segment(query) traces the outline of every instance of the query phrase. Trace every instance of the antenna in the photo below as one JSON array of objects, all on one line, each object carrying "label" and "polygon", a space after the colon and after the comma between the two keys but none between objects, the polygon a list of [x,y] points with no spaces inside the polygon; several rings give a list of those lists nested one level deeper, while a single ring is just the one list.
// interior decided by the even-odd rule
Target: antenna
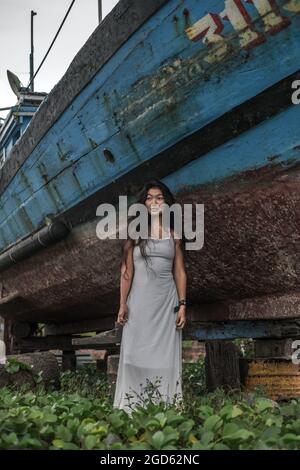
[{"label": "antenna", "polygon": [[18,77],[12,72],[8,70],[7,71],[7,77],[11,88],[13,92],[18,98],[20,97],[20,93],[23,87]]},{"label": "antenna", "polygon": [[37,13],[32,10],[31,11],[31,50],[29,59],[30,65],[30,87],[32,92],[34,92],[34,48],[33,29],[33,19],[36,14],[37,16]]},{"label": "antenna", "polygon": [[102,17],[102,0],[98,0],[98,19],[99,23],[101,23],[103,18]]}]

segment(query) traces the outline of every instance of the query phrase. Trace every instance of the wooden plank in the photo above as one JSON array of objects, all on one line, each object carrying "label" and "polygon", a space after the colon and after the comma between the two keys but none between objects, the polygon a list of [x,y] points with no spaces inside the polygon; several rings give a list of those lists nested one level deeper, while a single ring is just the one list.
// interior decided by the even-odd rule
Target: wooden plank
[{"label": "wooden plank", "polygon": [[54,323],[48,324],[45,327],[45,335],[50,336],[63,335],[81,333],[97,331],[104,331],[112,329],[115,325],[115,317],[111,316],[105,317],[100,317],[96,319],[83,320],[81,321],[65,323],[58,324]]},{"label": "wooden plank", "polygon": [[62,354],[62,369],[63,371],[72,370],[76,370],[77,361],[76,360],[76,355],[74,350],[64,350]]},{"label": "wooden plank", "polygon": [[196,322],[193,324],[186,327],[183,334],[184,339],[197,339],[201,341],[214,340],[226,340],[240,338],[278,338],[291,337],[296,338],[300,337],[300,319],[298,320],[286,320],[270,321],[266,320],[248,321],[211,322]]},{"label": "wooden plank", "polygon": [[32,333],[32,326],[27,322],[17,322],[12,324],[11,332],[13,336],[17,339],[18,338],[25,338],[31,335]]},{"label": "wooden plank", "polygon": [[[250,297],[238,298],[231,298],[220,301],[208,303],[195,304],[188,307],[188,313],[190,321],[217,321],[250,320],[263,320],[300,318],[300,292],[289,292],[280,294],[269,294]],[[296,248],[294,248],[295,259],[296,261]]]},{"label": "wooden plank", "polygon": [[71,340],[71,336],[53,336],[51,337],[33,337],[22,339],[18,342],[18,347],[23,351],[47,350],[58,349],[65,350],[69,350],[73,349]]},{"label": "wooden plank", "polygon": [[[59,336],[33,337],[19,340],[17,344],[16,348],[24,352],[28,351],[45,350],[63,350],[70,351],[68,350],[91,349],[107,349],[110,351],[119,351],[119,343],[117,339],[113,340],[92,340],[93,337],[83,338],[72,338],[72,336]],[[86,340],[85,342],[80,340]]]},{"label": "wooden plank", "polygon": [[254,344],[255,358],[285,358],[290,359],[294,351],[292,344],[294,340],[293,338],[285,338],[283,339],[259,339],[255,340]]},{"label": "wooden plank", "polygon": [[104,349],[110,346],[113,346],[117,344],[121,343],[122,333],[122,327],[118,327],[108,331],[89,337],[76,338],[72,340],[72,344],[77,347],[84,348],[100,348]]},{"label": "wooden plank", "polygon": [[9,320],[4,320],[4,332],[3,337],[5,345],[6,350],[6,354],[8,355],[13,353],[13,338],[11,334],[12,322]]}]

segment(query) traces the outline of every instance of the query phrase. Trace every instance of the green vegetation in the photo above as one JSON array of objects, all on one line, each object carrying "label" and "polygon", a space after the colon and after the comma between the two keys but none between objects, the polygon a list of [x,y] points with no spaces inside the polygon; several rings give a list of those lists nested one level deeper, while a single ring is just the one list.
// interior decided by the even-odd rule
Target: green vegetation
[{"label": "green vegetation", "polygon": [[151,398],[129,417],[125,411],[112,409],[112,401],[105,375],[97,372],[93,366],[85,366],[74,372],[61,373],[61,390],[46,392],[41,385],[34,392],[25,389],[17,392],[6,388],[0,389],[0,449],[171,449],[295,449],[300,449],[300,400],[293,400],[280,404],[264,397],[261,392],[249,394],[226,394],[220,390],[209,394],[205,393],[203,358],[197,364],[184,364],[183,390],[185,399],[179,406],[153,403]]},{"label": "green vegetation", "polygon": [[20,370],[24,370],[30,372],[32,372],[32,367],[28,365],[23,362],[18,361],[18,359],[12,357],[8,359],[5,365],[5,369],[8,373],[13,374],[14,374],[20,371]]}]

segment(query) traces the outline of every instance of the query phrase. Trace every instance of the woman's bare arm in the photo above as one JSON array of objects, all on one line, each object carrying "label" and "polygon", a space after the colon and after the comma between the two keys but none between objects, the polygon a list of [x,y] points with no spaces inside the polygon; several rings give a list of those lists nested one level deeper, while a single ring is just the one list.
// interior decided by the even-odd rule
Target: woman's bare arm
[{"label": "woman's bare arm", "polygon": [[[173,267],[173,274],[178,294],[179,300],[186,299],[186,289],[187,279],[184,262],[184,257],[182,248],[180,244],[180,240],[175,238],[175,253]],[[181,329],[185,326],[186,322],[186,305],[180,305],[177,315],[176,324],[177,328]]]},{"label": "woman's bare arm", "polygon": [[125,263],[123,262],[121,267],[120,290],[120,305],[122,305],[126,304],[128,295],[130,290],[134,274],[133,251],[133,247],[129,246],[126,263],[127,261],[127,270],[125,275]]},{"label": "woman's bare arm", "polygon": [[184,257],[182,249],[180,245],[180,240],[175,239],[175,252],[173,270],[174,279],[175,281],[179,299],[186,299],[186,287],[187,279],[184,262]]}]

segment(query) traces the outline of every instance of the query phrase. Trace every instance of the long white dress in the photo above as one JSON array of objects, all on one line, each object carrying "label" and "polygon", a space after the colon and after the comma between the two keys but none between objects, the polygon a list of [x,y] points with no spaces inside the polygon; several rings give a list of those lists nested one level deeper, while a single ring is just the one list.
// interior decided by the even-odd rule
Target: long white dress
[{"label": "long white dress", "polygon": [[174,312],[174,308],[178,303],[178,295],[172,271],[175,249],[175,241],[173,237],[160,239],[149,239],[145,249],[148,256],[148,267],[141,254],[139,245],[133,248],[134,274],[130,291],[127,299],[128,311],[128,321],[124,324],[120,349],[120,355],[113,407],[122,408],[130,415],[137,404],[144,406],[149,399],[153,402],[157,403],[162,400],[167,403],[181,403],[182,397],[182,329],[176,329],[176,323],[177,313]]}]

